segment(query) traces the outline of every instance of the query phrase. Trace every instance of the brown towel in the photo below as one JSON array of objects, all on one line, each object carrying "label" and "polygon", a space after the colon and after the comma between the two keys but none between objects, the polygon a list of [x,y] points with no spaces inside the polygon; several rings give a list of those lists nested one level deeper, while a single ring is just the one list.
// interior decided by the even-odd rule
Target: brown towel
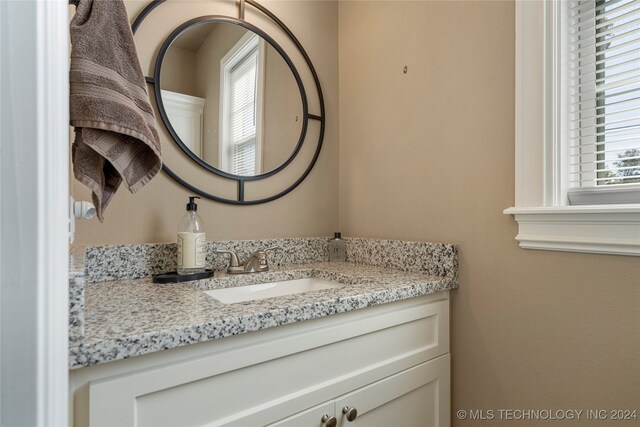
[{"label": "brown towel", "polygon": [[80,0],[70,26],[72,48],[70,74],[70,120],[75,129],[75,140],[73,146],[73,165],[75,177],[92,190],[98,218],[102,223],[104,211],[122,181],[133,194],[153,178],[161,168],[161,147],[154,116],[136,51],[133,37],[123,0]]}]

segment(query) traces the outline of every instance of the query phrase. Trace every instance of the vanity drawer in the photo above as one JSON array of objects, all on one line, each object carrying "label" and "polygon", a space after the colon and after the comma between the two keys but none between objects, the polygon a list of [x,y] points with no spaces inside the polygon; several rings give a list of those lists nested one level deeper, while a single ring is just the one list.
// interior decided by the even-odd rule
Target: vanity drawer
[{"label": "vanity drawer", "polygon": [[91,426],[134,425],[138,426],[261,425],[271,423],[449,352],[449,308],[448,293],[444,293],[364,309],[281,327],[277,337],[269,336],[263,331],[245,335],[243,345],[218,351],[213,346],[210,354],[124,375],[89,382],[89,418]]}]

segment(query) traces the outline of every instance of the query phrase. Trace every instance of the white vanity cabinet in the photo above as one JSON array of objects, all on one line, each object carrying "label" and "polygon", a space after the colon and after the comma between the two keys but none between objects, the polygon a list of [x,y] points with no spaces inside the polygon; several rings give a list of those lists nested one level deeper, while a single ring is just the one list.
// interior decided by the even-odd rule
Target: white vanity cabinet
[{"label": "white vanity cabinet", "polygon": [[[450,358],[447,354],[366,386],[331,401],[269,425],[271,427],[292,427],[321,425],[330,427],[334,424],[328,420],[335,416],[335,426],[346,427],[350,426],[387,427],[391,426],[414,427],[433,427],[449,425],[450,365]],[[347,416],[352,410],[354,417],[350,422]]]},{"label": "white vanity cabinet", "polygon": [[[363,426],[449,426],[450,415],[449,300],[447,291],[235,336],[71,371],[73,426],[265,426],[331,426],[334,422],[338,427]],[[350,422],[342,412],[344,407],[356,408],[357,416]]]}]

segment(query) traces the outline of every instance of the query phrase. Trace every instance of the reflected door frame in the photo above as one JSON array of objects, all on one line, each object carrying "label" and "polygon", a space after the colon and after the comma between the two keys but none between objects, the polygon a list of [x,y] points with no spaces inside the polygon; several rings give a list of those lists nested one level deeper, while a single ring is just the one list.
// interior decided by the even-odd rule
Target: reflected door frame
[{"label": "reflected door frame", "polygon": [[176,131],[185,145],[195,154],[200,158],[204,158],[203,141],[203,130],[205,99],[172,91],[162,90],[162,95],[165,102],[165,109]]}]

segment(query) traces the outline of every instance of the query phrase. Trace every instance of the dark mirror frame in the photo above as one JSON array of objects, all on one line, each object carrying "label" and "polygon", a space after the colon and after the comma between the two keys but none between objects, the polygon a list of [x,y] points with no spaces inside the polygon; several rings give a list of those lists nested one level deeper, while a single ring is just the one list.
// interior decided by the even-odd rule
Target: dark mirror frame
[{"label": "dark mirror frame", "polygon": [[[256,180],[266,178],[279,172],[292,162],[300,150],[305,139],[308,123],[308,104],[305,89],[299,74],[292,61],[283,49],[267,34],[258,28],[246,22],[233,18],[212,15],[195,18],[184,23],[174,30],[167,38],[161,47],[157,56],[154,70],[155,80],[153,86],[160,115],[172,138],[182,150],[186,154],[195,162],[207,170],[221,176],[231,179]],[[244,176],[234,175],[216,168],[203,160],[191,151],[181,139],[173,127],[165,110],[161,92],[162,87],[161,80],[162,63],[173,42],[182,34],[190,29],[208,23],[227,23],[239,26],[251,31],[266,40],[281,56],[285,61],[293,74],[300,93],[303,110],[303,119],[299,139],[292,153],[286,161],[272,170],[260,175]]]},{"label": "dark mirror frame", "polygon": [[[194,186],[181,178],[164,163],[162,169],[171,178],[190,191],[208,199],[227,204],[238,205],[253,205],[270,202],[287,194],[297,187],[309,174],[317,161],[323,142],[325,123],[325,110],[323,96],[318,77],[311,61],[301,44],[289,29],[272,13],[263,6],[252,0],[240,0],[238,9],[239,13],[239,18],[215,15],[197,17],[185,22],[173,31],[164,41],[156,58],[154,70],[154,77],[146,77],[147,83],[153,85],[156,103],[162,120],[172,139],[190,159],[208,171],[224,178],[237,182],[237,199],[229,199],[217,196]],[[162,99],[160,82],[162,62],[167,51],[175,39],[190,28],[210,22],[225,22],[243,27],[259,35],[275,48],[288,65],[293,74],[300,91],[303,108],[303,121],[300,137],[294,150],[288,159],[278,167],[266,173],[253,176],[241,176],[228,173],[212,166],[194,154],[183,142],[173,128],[166,113]],[[320,127],[317,145],[313,158],[303,173],[291,186],[269,197],[252,200],[245,200],[244,182],[265,179],[285,169],[296,157],[306,140],[309,119],[320,121]],[[270,36],[262,30],[244,20],[244,13],[246,5],[250,5],[265,15],[279,27],[289,38],[294,44],[304,59],[313,77],[318,96],[320,107],[320,115],[309,114],[306,91],[299,73],[290,58],[278,43]],[[148,15],[167,0],[154,0],[141,11],[132,24],[132,30],[134,34]]]}]

